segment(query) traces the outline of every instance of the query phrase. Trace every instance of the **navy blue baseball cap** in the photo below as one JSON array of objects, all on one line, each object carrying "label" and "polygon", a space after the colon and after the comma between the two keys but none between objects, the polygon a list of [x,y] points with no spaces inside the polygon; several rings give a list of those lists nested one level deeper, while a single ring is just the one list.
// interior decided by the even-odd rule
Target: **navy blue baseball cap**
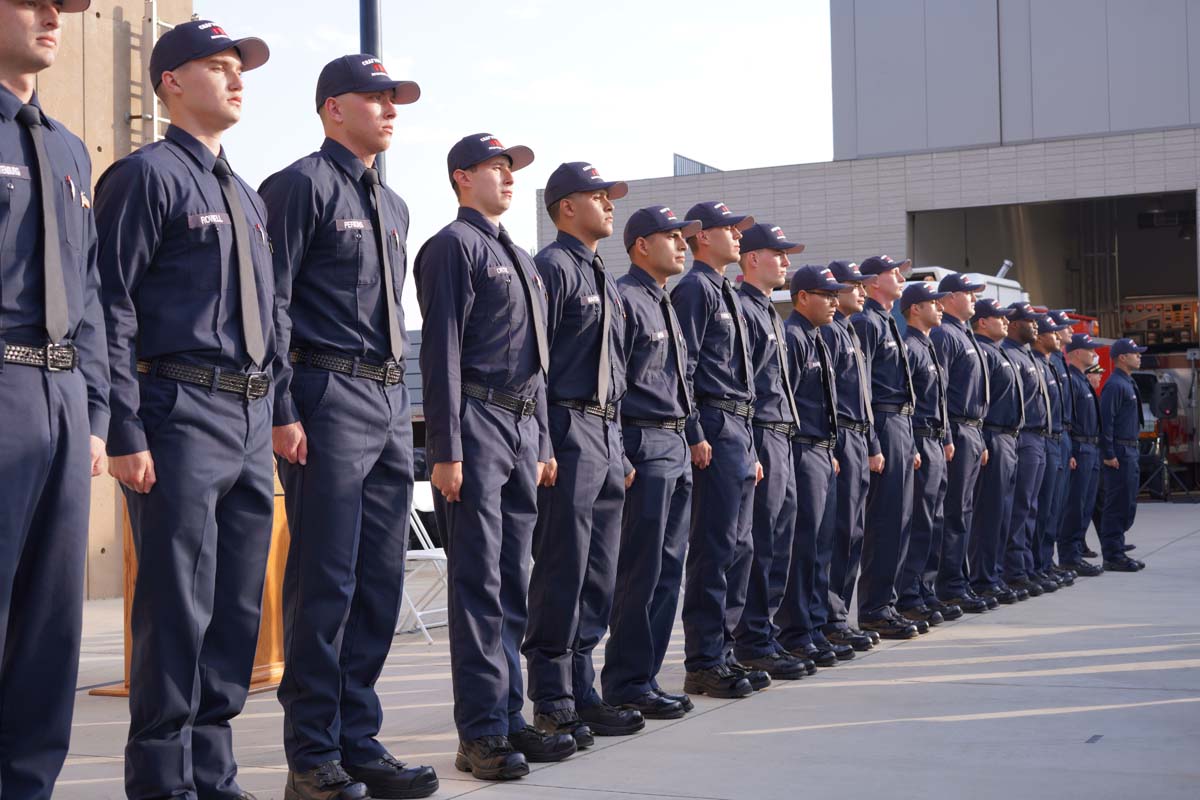
[{"label": "navy blue baseball cap", "polygon": [[1121,355],[1146,352],[1148,348],[1144,346],[1139,346],[1132,338],[1123,338],[1115,341],[1110,348],[1110,356],[1114,358]]},{"label": "navy blue baseball cap", "polygon": [[465,170],[488,159],[498,155],[507,156],[511,163],[511,170],[515,171],[523,168],[534,162],[534,153],[530,148],[522,145],[507,148],[491,133],[475,133],[462,138],[450,150],[447,157],[448,171],[451,176],[459,169]]},{"label": "navy blue baseball cap", "polygon": [[921,280],[910,282],[905,288],[900,299],[900,309],[902,313],[908,310],[912,305],[931,300],[939,300],[951,293],[946,291],[939,291],[933,282]]},{"label": "navy blue baseball cap", "polygon": [[1075,321],[1070,318],[1067,311],[1063,310],[1051,310],[1047,312],[1055,322],[1066,327],[1074,327]]},{"label": "navy blue baseball cap", "polygon": [[878,275],[864,275],[859,269],[858,265],[852,261],[840,260],[834,260],[829,263],[828,267],[833,274],[836,280],[842,283],[851,283],[855,282],[864,283],[871,283],[877,279]]},{"label": "navy blue baseball cap", "polygon": [[91,0],[55,0],[57,6],[61,13],[69,13],[86,11],[91,6]]},{"label": "navy blue baseball cap", "polygon": [[790,290],[793,297],[801,291],[818,291],[836,293],[850,287],[838,282],[829,268],[825,266],[815,265],[804,265],[797,269],[790,279]]},{"label": "navy blue baseball cap", "polygon": [[743,231],[755,223],[754,217],[749,215],[735,215],[723,202],[715,201],[708,201],[695,204],[686,214],[686,220],[701,221],[701,231],[716,227],[731,226],[738,230]]},{"label": "navy blue baseball cap", "polygon": [[544,202],[547,207],[569,195],[578,192],[593,192],[597,190],[607,190],[610,201],[620,199],[628,193],[627,183],[620,181],[605,181],[599,174],[597,169],[588,162],[567,162],[562,164],[549,176],[544,193]]},{"label": "navy blue baseball cap", "polygon": [[887,272],[893,269],[899,269],[903,273],[906,267],[912,264],[911,259],[906,259],[901,261],[897,261],[886,255],[870,256],[859,264],[859,270],[863,275],[870,276],[877,276]]},{"label": "navy blue baseball cap", "polygon": [[1037,321],[1039,315],[1028,302],[1020,301],[1009,304],[1008,309],[1014,312],[1008,317],[1012,321]]},{"label": "navy blue baseball cap", "polygon": [[234,39],[220,26],[210,20],[193,20],[178,25],[162,34],[154,46],[150,60],[149,73],[155,90],[161,85],[163,72],[175,70],[190,61],[210,56],[231,48],[236,48],[242,63],[242,72],[260,67],[268,61],[270,53],[268,46],[263,40],[253,37]]},{"label": "navy blue baseball cap", "polygon": [[415,102],[420,96],[421,92],[418,84],[412,81],[392,80],[380,59],[370,54],[355,54],[340,57],[328,63],[322,70],[318,79],[316,91],[316,106],[319,111],[326,99],[348,93],[368,93],[391,89],[393,103],[402,105]]},{"label": "navy blue baseball cap", "polygon": [[779,226],[766,223],[755,223],[743,231],[743,236],[740,243],[740,250],[742,254],[761,249],[770,249],[789,254],[797,254],[805,250],[805,245],[788,241],[783,231]]},{"label": "navy blue baseball cap", "polygon": [[1102,346],[1097,342],[1087,333],[1075,333],[1072,337],[1070,342],[1066,345],[1065,350],[1069,352],[1082,349],[1094,350]]},{"label": "navy blue baseball cap", "polygon": [[680,220],[668,206],[649,206],[636,211],[631,215],[624,228],[623,238],[626,251],[630,250],[639,238],[647,237],[655,233],[669,231],[680,230],[685,239],[693,236],[702,228],[698,221]]},{"label": "navy blue baseball cap", "polygon": [[976,301],[975,311],[973,319],[992,318],[1012,318],[1016,312],[1013,308],[1000,306],[998,300],[991,298],[982,298]]},{"label": "navy blue baseball cap", "polygon": [[1038,334],[1056,333],[1069,327],[1070,326],[1061,325],[1056,322],[1050,314],[1043,313],[1036,316]]},{"label": "navy blue baseball cap", "polygon": [[977,292],[987,288],[985,284],[972,282],[967,274],[954,272],[949,274],[942,278],[938,286],[938,290],[946,293],[963,292]]}]

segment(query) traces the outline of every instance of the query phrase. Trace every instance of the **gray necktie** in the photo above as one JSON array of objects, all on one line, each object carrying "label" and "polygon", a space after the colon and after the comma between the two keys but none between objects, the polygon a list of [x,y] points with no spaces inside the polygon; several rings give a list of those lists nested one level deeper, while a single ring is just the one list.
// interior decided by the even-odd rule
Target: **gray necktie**
[{"label": "gray necktie", "polygon": [[504,228],[500,226],[497,238],[505,249],[513,263],[513,267],[521,283],[534,329],[540,368],[543,373],[548,372],[549,362],[549,351],[543,312],[541,305],[534,296],[530,281],[511,237]]},{"label": "gray necktie", "polygon": [[1016,392],[1018,401],[1019,417],[1018,429],[1024,428],[1025,424],[1025,405],[1023,385],[1023,380],[1021,376],[1020,371],[1006,352],[1004,347],[998,345],[997,348],[1001,356],[1008,364],[1012,373],[1014,385]]},{"label": "gray necktie", "polygon": [[373,223],[376,233],[376,242],[379,249],[384,288],[386,313],[388,320],[389,348],[392,359],[398,362],[403,359],[404,351],[403,336],[400,330],[394,287],[394,282],[387,242],[387,233],[383,224],[382,214],[383,204],[382,187],[378,170],[372,167],[364,170],[361,180],[371,193]]},{"label": "gray necktie", "polygon": [[937,404],[940,416],[938,428],[944,428],[949,425],[949,419],[947,393],[947,387],[944,374],[941,369],[936,349],[930,340],[926,339],[926,345],[935,368],[938,397]]},{"label": "gray necktie", "polygon": [[738,302],[731,283],[726,279],[722,278],[722,294],[734,324],[735,332],[743,359],[741,377],[747,388],[751,388],[748,345]]},{"label": "gray necktie", "polygon": [[837,420],[836,403],[833,392],[835,378],[831,366],[831,359],[823,339],[815,329],[812,334],[815,341],[822,373],[822,387],[829,418],[828,438],[836,438],[837,426]]},{"label": "gray necktie", "polygon": [[667,323],[671,349],[676,367],[677,377],[677,391],[681,407],[683,408],[685,417],[690,416],[692,412],[692,404],[686,384],[686,376],[681,349],[680,339],[681,335],[678,322],[668,294],[663,292],[660,302]]},{"label": "gray necktie", "polygon": [[865,363],[865,359],[857,332],[847,320],[846,328],[851,340],[854,357],[859,377],[860,398],[865,410],[867,421],[870,426],[874,428],[874,421],[871,394],[871,386]]},{"label": "gray necktie", "polygon": [[787,359],[787,345],[782,325],[778,314],[768,298],[767,306],[776,338],[777,346],[777,356],[779,363],[783,388],[791,418],[790,422],[799,424],[799,415],[794,401]]},{"label": "gray necktie", "polygon": [[966,335],[973,348],[974,348],[983,378],[984,389],[983,400],[983,412],[980,417],[986,417],[988,408],[990,403],[990,375],[978,344],[969,331]]},{"label": "gray necktie", "polygon": [[69,330],[69,318],[64,278],[57,209],[55,199],[57,188],[44,140],[44,129],[40,109],[27,103],[18,110],[16,118],[27,130],[34,146],[41,198],[41,238],[43,246],[43,268],[45,325],[49,341],[54,344],[60,343],[66,336]]},{"label": "gray necktie", "polygon": [[242,327],[248,356],[253,363],[260,367],[264,365],[265,347],[256,280],[251,253],[248,226],[233,173],[227,161],[222,155],[214,161],[213,172],[217,178],[228,209],[235,236],[235,249],[238,266],[238,280]]},{"label": "gray necktie", "polygon": [[606,292],[606,281],[604,264],[600,256],[596,254],[592,261],[601,308],[600,331],[600,343],[598,365],[597,388],[597,403],[602,406],[607,406],[610,388],[611,374],[611,366],[609,350],[610,329],[610,309]]},{"label": "gray necktie", "polygon": [[906,349],[900,336],[897,323],[894,317],[890,313],[881,312],[886,317],[892,339],[896,343],[898,355],[902,368],[910,404],[915,408],[916,401],[910,367],[907,358]]},{"label": "gray necktie", "polygon": [[1044,369],[1038,361],[1038,358],[1031,350],[1027,356],[1033,361],[1038,382],[1040,392],[1042,396],[1045,408],[1046,418],[1046,429],[1049,433],[1052,427],[1052,407],[1046,382]]}]

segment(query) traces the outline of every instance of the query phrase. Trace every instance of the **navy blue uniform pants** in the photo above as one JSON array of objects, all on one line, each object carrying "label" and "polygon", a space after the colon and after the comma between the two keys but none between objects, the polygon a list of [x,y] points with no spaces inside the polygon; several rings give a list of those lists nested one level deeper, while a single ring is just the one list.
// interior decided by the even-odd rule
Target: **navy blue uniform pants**
[{"label": "navy blue uniform pants", "polygon": [[616,586],[601,681],[604,701],[614,705],[629,702],[657,688],[656,677],[666,656],[678,606],[691,506],[692,480],[689,452],[682,435],[670,430],[628,427],[623,430],[625,452],[636,472],[635,480],[626,493],[622,517]]},{"label": "navy blue uniform pants", "polygon": [[734,655],[739,659],[754,659],[766,656],[780,650],[771,618],[781,602],[787,577],[797,512],[797,477],[794,471],[791,442],[787,436],[776,431],[756,427],[753,431],[758,459],[764,469],[764,478],[754,489],[752,532],[753,553],[740,621],[734,631]]},{"label": "navy blue uniform pants", "polygon": [[1055,518],[1054,523],[1055,538],[1048,543],[1045,557],[1048,564],[1053,564],[1056,542],[1061,539],[1064,522],[1068,511],[1067,505],[1071,482],[1074,472],[1069,465],[1073,455],[1073,446],[1069,433],[1064,432],[1060,444],[1060,457],[1063,465],[1063,469],[1058,486],[1058,492]]},{"label": "navy blue uniform pants", "polygon": [[[981,471],[981,458],[985,447],[982,429],[959,423],[950,423],[954,447],[954,456],[946,465],[947,482],[941,536],[940,551],[934,551],[930,560],[936,555],[936,579],[933,584],[936,595],[943,597],[961,597],[966,593],[968,586],[968,552],[975,511],[976,488]],[[933,599],[932,593],[926,592],[926,600]]]},{"label": "navy blue uniform pants", "polygon": [[141,377],[141,416],[158,480],[147,494],[124,490],[139,564],[131,612],[130,729],[126,752],[126,792],[133,800],[162,797],[213,798],[239,796],[230,722],[244,706],[256,651],[265,572],[271,537],[274,495],[269,399],[247,401],[233,394],[151,377]]},{"label": "navy blue uniform pants", "polygon": [[830,523],[836,512],[836,488],[833,449],[795,442],[792,448],[796,480],[797,510],[787,581],[776,619],[779,630],[778,641],[787,650],[798,650],[813,642],[814,633],[823,638],[820,631],[829,621],[828,603],[830,594],[829,573],[834,541],[834,525]]},{"label": "navy blue uniform pants", "polygon": [[750,422],[718,409],[702,406],[699,411],[699,418],[706,440],[712,448],[711,462],[705,469],[693,468],[694,489],[686,566],[682,617],[685,636],[685,667],[690,672],[714,667],[727,661],[740,611],[736,599],[744,595],[752,553],[750,534],[755,483],[755,457]]},{"label": "navy blue uniform pants", "polygon": [[50,372],[22,365],[0,364],[0,403],[5,419],[0,425],[0,697],[0,797],[49,799],[68,750],[76,685],[81,630],[90,487],[90,434],[85,383],[80,372]]},{"label": "navy blue uniform pants", "polygon": [[608,628],[616,576],[624,491],[621,433],[618,424],[584,412],[552,405],[549,409],[549,429],[558,471],[555,486],[538,489],[538,520],[533,535],[533,565],[529,588],[529,623],[522,649],[527,661],[529,697],[537,713],[594,705],[601,701],[593,686],[595,675],[592,652]]},{"label": "navy blue uniform pants", "polygon": [[1063,459],[1061,442],[1046,438],[1044,442],[1046,454],[1046,462],[1041,486],[1039,491],[1036,533],[1030,549],[1033,555],[1034,571],[1046,570],[1052,564],[1054,548],[1061,518],[1060,491],[1065,484],[1069,467]]},{"label": "navy blue uniform pants", "polygon": [[836,480],[833,546],[830,567],[829,628],[846,628],[848,614],[858,576],[865,522],[865,501],[870,483],[867,434],[839,426],[835,452],[840,468]]},{"label": "navy blue uniform pants", "polygon": [[536,417],[517,414],[466,396],[462,400],[461,427],[463,483],[459,502],[449,503],[435,490],[435,517],[447,551],[448,613],[455,724],[461,739],[469,740],[486,736],[506,736],[525,727],[520,651],[527,620],[528,564],[537,512],[536,486],[539,433]]},{"label": "navy blue uniform pants", "polygon": [[1095,503],[1101,468],[1098,447],[1092,444],[1081,444],[1075,455],[1078,467],[1070,474],[1068,492],[1063,519],[1058,538],[1058,552],[1060,563],[1075,564],[1082,560],[1085,534],[1090,524]]},{"label": "navy blue uniform pants", "polygon": [[[999,588],[1001,581],[1001,568],[1009,534],[1018,461],[1017,436],[997,431],[984,430],[984,439],[989,454],[988,463],[981,468],[976,490],[975,506],[967,552],[971,590],[977,593]],[[951,599],[953,595],[938,595],[943,599]]]},{"label": "navy blue uniform pants", "polygon": [[1135,519],[1140,476],[1139,452],[1137,447],[1115,445],[1114,453],[1119,463],[1117,468],[1101,465],[1104,497],[1102,517],[1099,535],[1103,560],[1112,560],[1124,555],[1125,534],[1132,526]]},{"label": "navy blue uniform pants", "polygon": [[914,446],[911,416],[878,411],[875,416],[876,431],[885,460],[883,472],[870,474],[870,488],[867,495],[866,522],[862,556],[862,573],[858,582],[858,619],[863,620],[880,619],[896,602],[895,586],[907,551],[912,515]]},{"label": "navy blue uniform pants", "polygon": [[939,562],[944,553],[942,544],[943,528],[943,511],[948,485],[945,452],[942,440],[919,435],[914,438],[921,457],[921,468],[914,472],[912,518],[908,549],[897,583],[897,608],[902,610],[919,607],[936,598],[935,580],[939,573]]},{"label": "navy blue uniform pants", "polygon": [[376,382],[297,365],[290,388],[308,439],[307,466],[278,460],[291,540],[283,585],[285,672],[277,695],[284,709],[284,743],[289,767],[305,772],[330,759],[359,765],[380,758],[387,750],[375,740],[383,719],[375,685],[390,649],[401,604],[413,484],[413,441],[407,389],[402,383],[387,388]]},{"label": "navy blue uniform pants", "polygon": [[1019,435],[1017,447],[1017,462],[1008,540],[1005,546],[1002,579],[1006,582],[1027,579],[1034,567],[1031,548],[1035,537],[1038,509],[1038,502],[1046,464],[1045,438],[1037,433],[1022,431]]}]

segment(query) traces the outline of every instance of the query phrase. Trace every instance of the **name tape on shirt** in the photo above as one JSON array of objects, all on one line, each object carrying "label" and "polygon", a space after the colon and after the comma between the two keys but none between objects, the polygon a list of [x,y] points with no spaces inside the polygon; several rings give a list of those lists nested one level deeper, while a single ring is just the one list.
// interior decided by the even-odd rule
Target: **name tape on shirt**
[{"label": "name tape on shirt", "polygon": [[0,177],[18,178],[25,180],[30,180],[30,171],[28,167],[23,165],[7,164],[0,164]]},{"label": "name tape on shirt", "polygon": [[369,231],[374,229],[370,220],[356,219],[337,219],[335,223],[336,230],[340,232],[349,231]]},{"label": "name tape on shirt", "polygon": [[512,266],[504,265],[496,265],[487,267],[487,273],[489,277],[504,276],[510,276],[513,272]]},{"label": "name tape on shirt", "polygon": [[210,225],[227,225],[231,224],[231,220],[228,214],[224,212],[207,212],[189,215],[188,220],[188,229],[195,229]]},{"label": "name tape on shirt", "polygon": [[718,311],[715,315],[715,319],[719,321],[732,321],[732,314],[727,311]]},{"label": "name tape on shirt", "polygon": [[668,336],[667,330],[658,330],[656,331],[652,331],[649,335],[649,340],[652,342],[665,341]]},{"label": "name tape on shirt", "polygon": [[581,297],[581,305],[585,306],[596,305],[600,305],[600,296],[597,294],[589,294]]}]

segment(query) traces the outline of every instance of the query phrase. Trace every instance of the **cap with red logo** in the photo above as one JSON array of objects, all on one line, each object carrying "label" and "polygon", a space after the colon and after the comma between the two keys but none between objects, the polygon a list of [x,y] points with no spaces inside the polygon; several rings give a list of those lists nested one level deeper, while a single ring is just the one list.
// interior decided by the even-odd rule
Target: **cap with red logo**
[{"label": "cap with red logo", "polygon": [[607,191],[610,200],[616,200],[625,196],[628,191],[627,183],[620,181],[605,181],[594,166],[587,162],[566,162],[557,167],[549,178],[544,191],[544,202],[547,207],[569,195],[578,192],[591,192],[599,190]]},{"label": "cap with red logo", "polygon": [[626,250],[630,250],[639,238],[643,238],[660,232],[680,230],[685,239],[694,235],[702,228],[698,221],[680,220],[670,208],[663,206],[651,206],[637,210],[631,215],[624,228],[623,238]]},{"label": "cap with red logo", "polygon": [[162,34],[156,43],[151,54],[149,70],[152,83],[156,90],[161,83],[163,72],[172,71],[191,61],[208,57],[235,47],[240,57],[242,71],[252,70],[266,63],[270,54],[269,48],[263,40],[253,37],[234,39],[221,27],[208,20],[193,20],[178,25]]},{"label": "cap with red logo", "polygon": [[393,104],[409,104],[415,102],[421,95],[419,84],[411,81],[394,80],[389,75],[380,59],[370,54],[353,54],[338,58],[328,63],[322,70],[318,79],[316,91],[316,106],[319,111],[326,99],[349,93],[368,93],[391,90]]},{"label": "cap with red logo", "polygon": [[859,270],[864,276],[881,275],[897,268],[903,274],[911,264],[911,258],[898,261],[887,255],[870,256],[860,263]]},{"label": "cap with red logo", "polygon": [[1095,341],[1088,333],[1076,333],[1071,337],[1071,341],[1066,345],[1065,352],[1071,352],[1082,349],[1094,350],[1100,347],[1100,343]]},{"label": "cap with red logo", "polygon": [[508,157],[513,171],[524,168],[533,162],[534,154],[531,148],[521,145],[506,148],[497,137],[489,133],[475,133],[460,139],[450,150],[447,158],[448,170],[451,178],[456,170],[465,170],[494,156],[503,155]]},{"label": "cap with red logo", "polygon": [[747,215],[735,215],[723,202],[713,201],[708,201],[695,204],[687,213],[686,219],[701,222],[701,231],[716,227],[731,226],[742,232],[755,223],[754,217]]},{"label": "cap with red logo", "polygon": [[805,245],[788,241],[783,231],[779,226],[766,223],[755,223],[744,230],[742,239],[740,243],[740,252],[743,254],[761,249],[770,249],[789,254],[797,254],[805,250]]},{"label": "cap with red logo", "polygon": [[850,287],[837,281],[829,267],[818,265],[805,265],[797,269],[790,281],[790,291],[793,296],[802,291],[812,292],[817,291],[832,293],[839,292]]},{"label": "cap with red logo", "polygon": [[91,6],[91,0],[55,0],[60,13],[84,12]]}]

